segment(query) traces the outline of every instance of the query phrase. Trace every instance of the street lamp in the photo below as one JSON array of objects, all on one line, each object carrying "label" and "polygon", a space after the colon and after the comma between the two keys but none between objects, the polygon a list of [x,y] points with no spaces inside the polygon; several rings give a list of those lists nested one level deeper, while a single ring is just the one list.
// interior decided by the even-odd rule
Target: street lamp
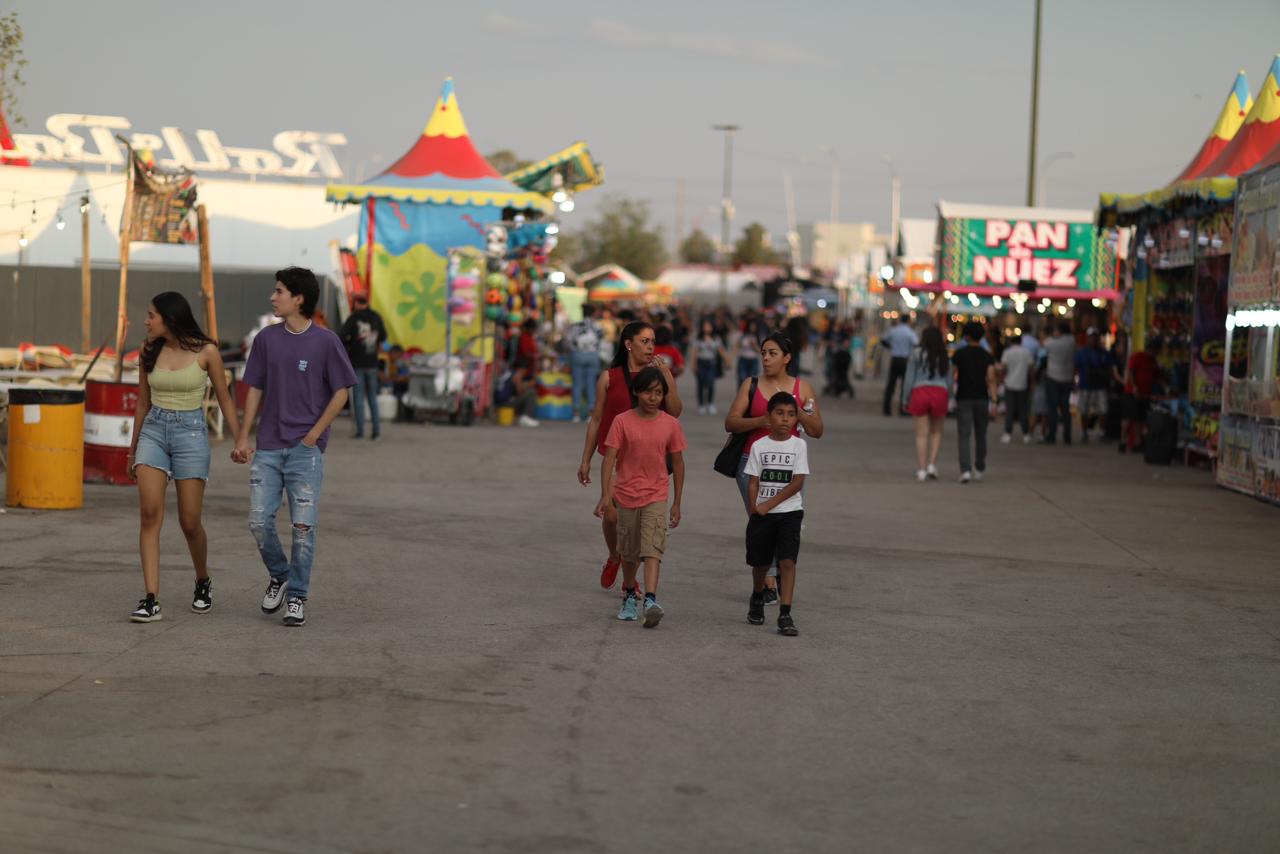
[{"label": "street lamp", "polygon": [[725,143],[723,189],[721,211],[721,233],[719,289],[721,305],[727,303],[728,288],[727,275],[728,249],[733,211],[731,196],[732,168],[732,149],[734,135],[740,126],[733,124],[719,124],[711,126],[713,130],[723,132]]}]

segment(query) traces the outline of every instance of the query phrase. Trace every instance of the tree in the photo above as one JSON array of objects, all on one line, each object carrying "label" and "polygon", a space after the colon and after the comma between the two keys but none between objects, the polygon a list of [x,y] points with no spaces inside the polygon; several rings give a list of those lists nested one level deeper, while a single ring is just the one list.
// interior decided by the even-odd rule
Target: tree
[{"label": "tree", "polygon": [[714,262],[716,253],[715,243],[700,229],[695,228],[679,246],[679,256],[683,262],[691,264],[706,264]]},{"label": "tree", "polygon": [[27,64],[23,50],[23,32],[16,12],[0,17],[0,105],[12,125],[16,127],[26,123],[20,111],[17,90],[26,84],[22,74]]},{"label": "tree", "polygon": [[642,279],[654,279],[668,259],[661,228],[651,224],[649,207],[646,202],[615,195],[605,198],[598,218],[586,225],[581,234],[582,254],[581,263],[585,269],[611,263],[618,264]]},{"label": "tree", "polygon": [[781,257],[772,245],[767,231],[763,225],[757,222],[753,222],[744,229],[742,237],[735,243],[733,259],[735,265],[773,265],[781,263]]},{"label": "tree", "polygon": [[577,236],[566,232],[562,230],[557,236],[557,243],[551,254],[551,258],[566,265],[575,270],[585,269],[579,264],[583,254],[582,240]]},{"label": "tree", "polygon": [[501,149],[486,156],[486,160],[493,166],[495,170],[504,175],[530,165],[534,162],[525,160],[513,151],[508,149]]}]

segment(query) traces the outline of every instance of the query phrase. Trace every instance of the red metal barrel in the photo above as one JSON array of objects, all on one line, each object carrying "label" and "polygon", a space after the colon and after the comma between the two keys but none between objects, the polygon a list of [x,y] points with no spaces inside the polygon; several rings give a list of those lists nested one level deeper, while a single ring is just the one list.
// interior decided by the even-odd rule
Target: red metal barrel
[{"label": "red metal barrel", "polygon": [[139,391],[138,383],[122,383],[91,381],[86,382],[85,395],[84,445],[84,482],[126,485],[133,484],[127,464]]}]

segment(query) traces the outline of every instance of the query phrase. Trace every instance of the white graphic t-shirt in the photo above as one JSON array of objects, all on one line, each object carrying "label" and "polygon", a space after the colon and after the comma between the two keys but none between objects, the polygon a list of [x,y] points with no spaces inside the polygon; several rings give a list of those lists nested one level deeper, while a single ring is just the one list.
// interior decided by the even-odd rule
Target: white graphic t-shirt
[{"label": "white graphic t-shirt", "polygon": [[[749,476],[759,477],[759,490],[757,496],[757,504],[770,500],[789,485],[795,475],[809,475],[806,441],[798,437],[791,437],[784,441],[778,441],[767,436],[756,441],[752,446],[744,472]],[[774,507],[769,513],[784,513],[803,509],[803,496],[797,493]]]}]

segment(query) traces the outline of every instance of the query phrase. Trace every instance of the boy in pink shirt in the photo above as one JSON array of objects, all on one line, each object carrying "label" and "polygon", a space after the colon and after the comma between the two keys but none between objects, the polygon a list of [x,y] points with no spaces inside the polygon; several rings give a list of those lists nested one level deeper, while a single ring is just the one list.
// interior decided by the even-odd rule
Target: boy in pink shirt
[{"label": "boy in pink shirt", "polygon": [[[636,374],[630,387],[635,406],[615,419],[606,438],[601,497],[594,514],[602,518],[611,501],[618,509],[618,550],[622,560],[624,600],[617,619],[631,621],[638,619],[639,606],[636,579],[640,562],[644,562],[644,584],[643,626],[654,628],[665,614],[656,599],[661,561],[665,551],[669,517],[670,528],[678,527],[684,479],[683,450],[688,446],[679,422],[661,408],[667,389],[665,377],[658,368],[648,367]],[[675,482],[675,493],[668,517],[668,459]]]}]

